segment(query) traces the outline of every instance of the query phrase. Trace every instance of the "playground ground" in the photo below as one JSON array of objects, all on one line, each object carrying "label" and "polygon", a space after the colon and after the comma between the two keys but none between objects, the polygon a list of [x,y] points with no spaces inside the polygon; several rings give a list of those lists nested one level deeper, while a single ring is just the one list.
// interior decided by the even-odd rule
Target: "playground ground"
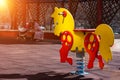
[{"label": "playground ground", "polygon": [[[58,41],[45,41],[37,42],[27,41],[29,42],[21,41],[22,42],[10,40],[4,41],[6,40],[0,40],[0,80],[120,80],[120,39],[115,39],[115,42],[112,48],[111,49],[113,53],[113,59],[109,64],[105,63],[105,66],[103,70],[100,70],[97,64],[98,64],[96,59],[95,63],[94,68],[90,70],[86,68],[84,70],[90,74],[84,75],[86,76],[70,75],[69,72],[77,70],[76,69],[75,58],[76,60],[75,54],[70,52],[69,56],[73,57],[73,59],[74,61],[72,66],[67,63],[60,63],[59,60],[59,50],[61,46],[61,45],[56,42]],[[88,57],[86,52],[86,60],[85,58],[86,64],[87,64]]]}]

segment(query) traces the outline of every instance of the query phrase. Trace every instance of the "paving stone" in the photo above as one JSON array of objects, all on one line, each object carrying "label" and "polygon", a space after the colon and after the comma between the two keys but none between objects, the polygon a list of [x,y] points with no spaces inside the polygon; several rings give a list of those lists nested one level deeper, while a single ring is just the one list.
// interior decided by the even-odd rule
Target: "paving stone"
[{"label": "paving stone", "polygon": [[[113,47],[112,46],[113,55],[113,59],[109,64],[105,63],[105,68],[102,70],[99,69],[97,60],[95,61],[93,69],[85,69],[89,74],[84,76],[84,77],[73,75],[69,75],[70,72],[76,70],[76,66],[75,62],[76,58],[74,53],[70,52],[69,55],[70,56],[73,58],[73,64],[72,66],[67,63],[60,63],[59,58],[59,50],[61,46],[60,44],[55,44],[47,42],[48,43],[43,42],[45,43],[40,42],[34,43],[30,42],[28,45],[28,43],[20,44],[0,44],[0,80],[51,80],[49,79],[54,80],[77,80],[99,80],[119,80],[120,70],[120,54],[119,56],[120,50],[117,43],[119,43],[120,45],[120,40],[114,40],[116,41]],[[84,54],[86,55],[86,60],[85,58],[86,63],[85,64],[87,65],[88,58],[88,54]],[[58,78],[60,79],[55,79]],[[11,76],[13,77],[10,77]]]}]

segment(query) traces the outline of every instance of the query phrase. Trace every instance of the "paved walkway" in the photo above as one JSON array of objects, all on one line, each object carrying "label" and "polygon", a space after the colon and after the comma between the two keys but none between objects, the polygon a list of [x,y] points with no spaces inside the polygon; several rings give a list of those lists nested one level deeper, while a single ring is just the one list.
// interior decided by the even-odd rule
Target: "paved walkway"
[{"label": "paved walkway", "polygon": [[[66,63],[60,63],[59,60],[59,50],[61,46],[62,45],[51,42],[41,42],[31,43],[31,42],[24,44],[12,44],[8,43],[0,44],[0,80],[119,80],[120,78],[120,40],[115,40],[115,44],[112,48],[113,54],[113,60],[108,64],[105,63],[105,68],[102,70],[99,69],[97,65],[97,61],[96,60],[94,68],[90,70],[86,68],[85,70],[90,74],[84,76],[70,75],[69,72],[71,71],[75,71],[76,69],[75,58],[76,60],[75,54],[70,52],[70,56],[73,57],[74,61],[74,63],[72,66]],[[89,59],[86,59],[86,63],[87,65],[87,60]]]},{"label": "paved walkway", "polygon": [[111,51],[120,52],[120,39],[115,39],[114,42],[114,44],[111,49],[113,50]]}]

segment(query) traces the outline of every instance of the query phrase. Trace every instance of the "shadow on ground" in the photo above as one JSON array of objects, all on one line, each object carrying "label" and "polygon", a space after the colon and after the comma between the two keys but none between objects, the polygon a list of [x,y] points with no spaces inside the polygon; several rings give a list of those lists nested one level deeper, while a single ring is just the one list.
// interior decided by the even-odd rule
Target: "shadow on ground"
[{"label": "shadow on ground", "polygon": [[69,74],[64,74],[52,72],[42,72],[44,73],[40,73],[32,75],[28,75],[14,74],[0,74],[0,78],[5,79],[20,79],[33,80],[95,80],[92,78],[86,78],[83,76],[79,76],[71,75],[68,73]]}]

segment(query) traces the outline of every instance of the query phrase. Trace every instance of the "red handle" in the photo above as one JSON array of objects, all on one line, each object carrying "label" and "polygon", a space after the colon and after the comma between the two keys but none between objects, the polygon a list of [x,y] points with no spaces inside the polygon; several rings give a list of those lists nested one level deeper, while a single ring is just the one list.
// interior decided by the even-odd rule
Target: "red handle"
[{"label": "red handle", "polygon": [[89,59],[88,66],[87,64],[88,69],[93,68],[93,63],[97,55],[99,47],[99,40],[96,34],[92,33],[88,33],[85,37],[84,46],[86,51],[87,51],[89,55]]},{"label": "red handle", "polygon": [[73,38],[72,34],[68,31],[66,31],[61,34],[61,38],[62,48],[60,50],[60,54],[61,62],[66,62],[66,61],[70,64],[72,65],[72,58],[70,58],[68,57],[68,53],[72,46],[73,42]]}]

